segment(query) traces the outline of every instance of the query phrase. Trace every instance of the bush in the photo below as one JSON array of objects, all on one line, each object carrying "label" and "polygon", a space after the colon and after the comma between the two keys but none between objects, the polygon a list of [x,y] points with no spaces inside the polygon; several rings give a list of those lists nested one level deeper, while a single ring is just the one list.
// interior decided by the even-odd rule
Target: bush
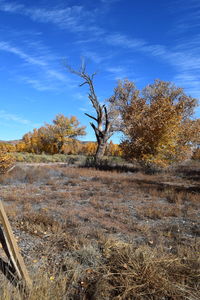
[{"label": "bush", "polygon": [[13,165],[14,163],[14,159],[12,155],[7,153],[3,151],[1,151],[0,154],[0,173],[3,174],[7,172]]}]

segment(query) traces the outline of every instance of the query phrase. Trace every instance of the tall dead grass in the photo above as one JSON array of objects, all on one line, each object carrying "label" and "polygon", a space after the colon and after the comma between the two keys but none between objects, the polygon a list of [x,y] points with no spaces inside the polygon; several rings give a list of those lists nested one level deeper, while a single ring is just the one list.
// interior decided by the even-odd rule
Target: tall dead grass
[{"label": "tall dead grass", "polygon": [[[0,176],[0,191],[13,227],[19,237],[19,242],[33,281],[33,288],[29,295],[24,296],[25,300],[74,300],[78,299],[89,300],[129,299],[144,300],[148,299],[157,300],[195,300],[200,299],[200,272],[199,209],[199,192],[197,184],[181,178],[174,177],[170,174],[148,175],[140,173],[134,174],[101,171],[92,169],[59,167],[53,166],[41,166],[35,167],[21,166],[15,168],[7,176]],[[0,287],[0,300],[21,299],[16,289],[10,286],[7,282],[3,282]],[[192,186],[190,191],[187,186]]]},{"label": "tall dead grass", "polygon": [[[159,300],[163,299],[184,300],[198,300],[200,297],[200,263],[199,252],[200,248],[198,244],[188,247],[180,246],[176,254],[169,253],[162,247],[153,248],[145,245],[137,248],[130,244],[117,240],[110,239],[104,241],[96,247],[93,245],[84,245],[77,249],[67,257],[59,269],[55,269],[50,272],[46,269],[42,269],[33,276],[34,284],[30,294],[26,296],[26,300],[43,300],[83,299],[87,300],[92,299],[98,300],[109,299],[138,299],[136,300],[151,299]],[[21,299],[16,290],[5,284],[1,287],[1,300]]]}]

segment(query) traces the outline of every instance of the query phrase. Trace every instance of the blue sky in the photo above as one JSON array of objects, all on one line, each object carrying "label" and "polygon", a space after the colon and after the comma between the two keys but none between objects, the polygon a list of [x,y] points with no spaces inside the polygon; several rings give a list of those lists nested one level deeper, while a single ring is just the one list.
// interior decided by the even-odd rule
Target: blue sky
[{"label": "blue sky", "polygon": [[[200,93],[200,0],[171,0],[167,1],[155,0],[142,0],[138,1],[130,0],[62,0],[8,1],[0,0],[0,95],[1,99],[0,116],[0,140],[19,139],[27,132],[48,122],[52,121],[56,114],[62,113],[67,116],[76,115],[82,125],[87,125],[87,135],[83,140],[94,140],[94,135],[84,111],[91,114],[93,110],[87,98],[87,88],[78,86],[81,80],[66,70],[64,66],[66,60],[74,69],[79,67],[81,57],[85,57],[89,72],[98,71],[95,81],[96,91],[101,103],[111,95],[118,79],[128,78],[136,83],[137,87],[141,88],[158,78],[164,80],[173,82],[178,86],[183,87],[188,94],[198,98]],[[199,107],[196,111],[196,116],[200,117]],[[114,141],[119,141],[115,135]]]}]

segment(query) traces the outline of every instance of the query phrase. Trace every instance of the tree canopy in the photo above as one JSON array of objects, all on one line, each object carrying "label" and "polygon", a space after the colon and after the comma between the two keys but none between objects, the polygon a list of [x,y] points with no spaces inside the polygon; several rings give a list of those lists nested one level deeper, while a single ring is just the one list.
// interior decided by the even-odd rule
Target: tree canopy
[{"label": "tree canopy", "polygon": [[74,143],[75,139],[79,136],[85,135],[85,126],[80,126],[79,122],[75,116],[69,118],[61,114],[58,115],[57,114],[54,120],[53,119],[53,124],[46,124],[38,129],[34,129],[33,132],[30,132],[24,135],[22,139],[22,143],[18,145],[18,149],[22,152],[24,146],[24,151],[36,153],[40,153],[44,152],[52,154],[59,153],[64,153],[64,146],[68,143]]},{"label": "tree canopy", "polygon": [[116,109],[120,115],[122,121],[122,125],[121,129],[125,135],[121,147],[127,159],[136,159],[145,162],[153,162],[160,165],[165,166],[172,162],[186,158],[190,151],[192,145],[197,142],[199,135],[199,120],[192,120],[191,117],[197,103],[196,99],[186,95],[182,89],[177,87],[171,83],[159,80],[155,80],[153,84],[147,86],[140,92],[133,82],[127,80],[123,81],[119,81],[118,85],[115,90],[114,95],[108,100],[115,105]]}]

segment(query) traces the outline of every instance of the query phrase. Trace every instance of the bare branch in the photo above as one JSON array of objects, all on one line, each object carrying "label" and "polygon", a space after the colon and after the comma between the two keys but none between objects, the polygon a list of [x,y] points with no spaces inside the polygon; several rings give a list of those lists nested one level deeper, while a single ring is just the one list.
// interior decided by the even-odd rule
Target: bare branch
[{"label": "bare branch", "polygon": [[98,129],[91,121],[90,124],[93,129],[94,130],[97,141],[98,145],[100,142],[99,130]]},{"label": "bare branch", "polygon": [[80,87],[88,83],[87,82],[86,80],[85,82],[84,82],[78,86],[80,86]]},{"label": "bare branch", "polygon": [[105,116],[106,120],[105,123],[106,121],[105,126],[105,132],[108,132],[110,128],[110,121],[109,121],[107,109],[105,105],[103,105],[103,108],[105,112]]},{"label": "bare branch", "polygon": [[97,122],[99,121],[94,117],[90,115],[87,113],[85,113],[85,115],[91,118]]}]

